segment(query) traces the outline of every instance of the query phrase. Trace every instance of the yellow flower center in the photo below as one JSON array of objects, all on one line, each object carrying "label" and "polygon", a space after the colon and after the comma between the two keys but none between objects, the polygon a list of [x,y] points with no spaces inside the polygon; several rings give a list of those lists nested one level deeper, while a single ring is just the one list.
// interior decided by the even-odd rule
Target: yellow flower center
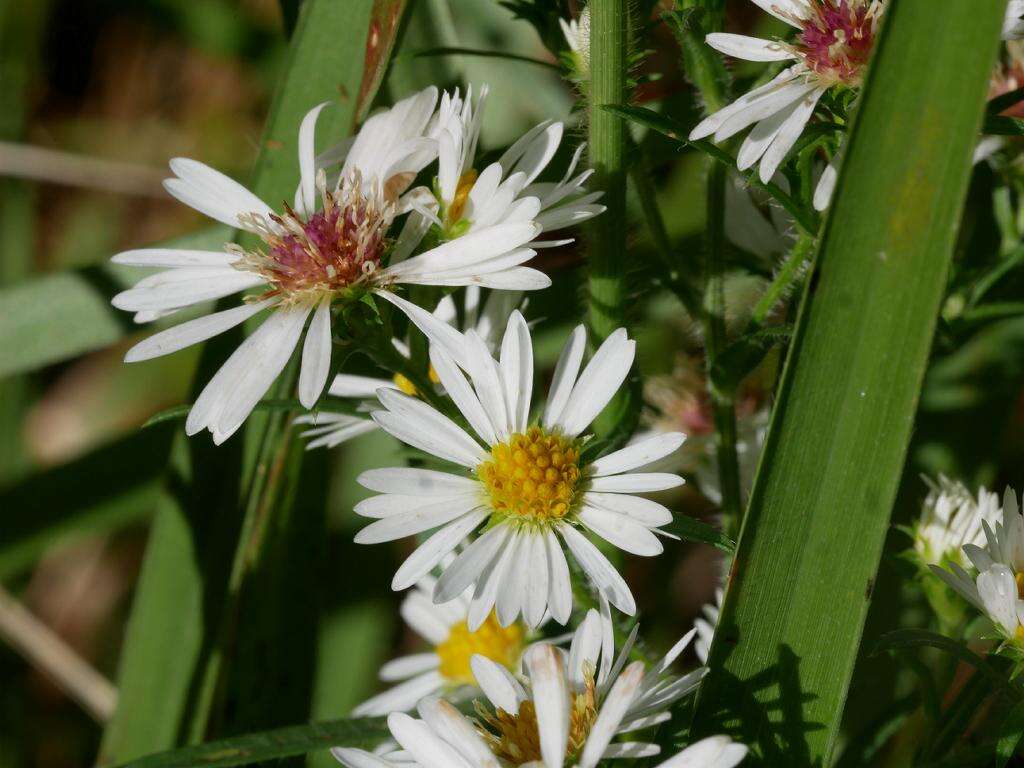
[{"label": "yellow flower center", "polygon": [[[536,713],[533,700],[521,702],[518,714],[514,715],[499,709],[491,713],[478,705],[477,712],[481,722],[479,728],[481,735],[488,743],[497,758],[515,765],[542,760]],[[592,677],[587,680],[586,688],[572,697],[569,733],[566,755],[568,763],[582,750],[597,716],[597,702],[595,685]]]},{"label": "yellow flower center", "polygon": [[448,223],[454,223],[460,221],[463,215],[468,197],[477,179],[478,175],[476,169],[471,169],[460,177],[454,197],[451,204],[448,209]]},{"label": "yellow flower center", "polygon": [[515,517],[528,522],[544,523],[564,518],[572,509],[580,477],[578,445],[575,441],[537,427],[530,427],[527,432],[512,435],[508,442],[495,445],[491,450],[491,458],[478,467],[477,472],[489,495],[492,508],[498,515]]},{"label": "yellow flower center", "polygon": [[[413,397],[418,397],[419,389],[415,386],[411,380],[402,374],[396,372],[392,379],[393,383],[404,393]],[[434,384],[438,384],[440,380],[435,371],[432,365],[428,368],[428,378]]]},{"label": "yellow flower center", "polygon": [[523,648],[524,632],[518,621],[506,628],[499,624],[496,615],[492,612],[480,627],[474,632],[469,630],[466,621],[460,622],[452,627],[448,636],[435,650],[440,659],[439,671],[450,684],[457,685],[475,685],[476,681],[471,669],[470,660],[476,653],[511,669],[517,664]]}]

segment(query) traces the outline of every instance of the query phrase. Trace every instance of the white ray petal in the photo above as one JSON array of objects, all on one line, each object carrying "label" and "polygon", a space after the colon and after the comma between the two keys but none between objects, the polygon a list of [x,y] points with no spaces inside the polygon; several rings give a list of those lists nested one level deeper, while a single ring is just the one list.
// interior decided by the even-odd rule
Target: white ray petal
[{"label": "white ray petal", "polygon": [[315,134],[316,124],[319,114],[328,103],[324,102],[314,107],[306,113],[300,125],[298,136],[298,159],[300,171],[300,184],[302,203],[302,213],[309,217],[316,209],[317,198],[316,191],[316,169]]},{"label": "white ray petal", "polygon": [[330,297],[325,297],[316,308],[306,335],[303,347],[298,388],[299,401],[304,407],[311,408],[315,405],[326,384],[330,371],[332,336],[331,338]]},{"label": "white ray petal", "polygon": [[153,248],[123,251],[113,256],[110,261],[118,264],[145,267],[163,267],[167,268],[184,267],[228,267],[239,259],[239,255],[222,251],[213,251]]},{"label": "white ray petal", "polygon": [[680,448],[686,439],[686,435],[679,432],[672,432],[658,434],[631,444],[619,450],[600,458],[590,465],[591,474],[597,477],[616,474],[642,467],[671,454]]},{"label": "white ray petal", "polygon": [[636,609],[635,602],[629,589],[624,580],[607,559],[589,540],[570,525],[560,525],[558,530],[575,558],[599,591],[615,606],[628,615],[633,615]]},{"label": "white ray petal", "polygon": [[593,356],[574,386],[569,400],[557,422],[566,434],[574,437],[582,432],[607,405],[628,375],[635,355],[635,341],[628,339],[625,329],[618,329],[609,336]]},{"label": "white ray petal", "polygon": [[553,378],[542,421],[545,427],[552,427],[559,423],[573,389],[581,365],[586,344],[586,330],[582,324],[574,329],[562,350],[554,371]]},{"label": "white ray petal", "polygon": [[376,544],[422,533],[443,525],[479,507],[479,500],[476,494],[440,500],[430,504],[381,518],[361,529],[354,538],[356,544]]},{"label": "white ray petal", "polygon": [[606,541],[627,552],[641,556],[655,556],[663,552],[663,546],[656,536],[647,528],[624,515],[601,509],[584,506],[578,514],[584,525]]},{"label": "white ray petal", "polygon": [[401,467],[368,470],[357,476],[357,482],[367,489],[385,493],[436,496],[447,496],[479,489],[479,482],[470,478],[433,470]]},{"label": "white ray petal", "polygon": [[454,550],[457,545],[487,517],[486,512],[474,511],[450,523],[433,534],[425,541],[404,561],[393,578],[392,587],[393,591],[401,591],[411,586],[424,576],[446,556]]},{"label": "white ray petal", "polygon": [[186,420],[186,433],[192,436],[203,429],[209,429],[218,444],[229,437],[242,423],[286,364],[298,342],[309,308],[301,307],[287,310],[276,310],[241,344],[221,367],[199,395]]},{"label": "white ray petal", "polygon": [[264,309],[273,305],[273,299],[241,306],[185,322],[151,336],[129,349],[124,358],[125,362],[137,362],[162,356],[204,341],[240,324]]},{"label": "white ray petal", "polygon": [[426,672],[392,687],[364,701],[352,710],[352,715],[356,717],[366,717],[383,716],[396,711],[406,711],[411,709],[424,697],[443,689],[445,682],[443,676],[435,670]]},{"label": "white ray petal", "polygon": [[764,62],[779,61],[798,58],[797,54],[783,46],[777,41],[762,39],[743,35],[724,33],[711,33],[706,36],[707,44],[716,50],[729,56],[749,61]]},{"label": "white ray petal", "polygon": [[544,643],[535,645],[526,652],[524,659],[530,678],[542,757],[546,768],[562,768],[567,747],[570,721],[570,703],[562,662],[553,646]]}]

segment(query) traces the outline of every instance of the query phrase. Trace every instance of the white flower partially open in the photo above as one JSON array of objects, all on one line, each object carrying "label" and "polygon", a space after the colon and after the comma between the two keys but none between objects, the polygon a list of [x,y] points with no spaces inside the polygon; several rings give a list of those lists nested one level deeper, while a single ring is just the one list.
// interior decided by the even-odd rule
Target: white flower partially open
[{"label": "white flower partially open", "polygon": [[534,424],[530,418],[533,383],[533,350],[529,328],[519,311],[512,314],[496,361],[476,332],[461,334],[424,313],[412,315],[432,338],[431,361],[443,388],[472,429],[472,435],[423,401],[386,388],[377,392],[384,409],[372,415],[384,430],[406,443],[460,467],[459,473],[412,468],[372,469],[357,478],[362,485],[381,494],[358,504],[355,512],[377,520],[358,533],[357,543],[378,543],[435,530],[400,567],[391,585],[398,591],[413,585],[482,525],[487,528],[444,569],[435,588],[434,601],[444,603],[473,587],[468,626],[475,629],[495,607],[500,623],[506,627],[522,613],[528,626],[537,626],[547,610],[562,625],[568,620],[573,602],[568,567],[562,547],[566,546],[600,594],[625,613],[635,613],[634,598],[622,577],[582,531],[590,531],[623,550],[643,557],[660,554],[659,527],[672,521],[672,513],[664,506],[635,494],[666,490],[684,482],[674,474],[633,472],[677,450],[685,438],[680,432],[658,435],[596,459],[583,458],[584,432],[628,376],[636,347],[623,328],[610,335],[580,374],[587,337],[582,325],[572,333],[560,356],[543,416]]},{"label": "white flower partially open", "polygon": [[[568,653],[544,642],[529,648],[522,659],[526,674],[516,674],[480,655],[473,658],[473,668],[487,701],[478,703],[476,723],[468,719],[447,701],[428,697],[417,706],[420,719],[396,712],[388,717],[390,733],[402,751],[375,755],[356,749],[334,748],[331,753],[348,768],[391,768],[408,763],[443,768],[525,766],[594,768],[602,760],[643,758],[660,754],[658,745],[641,741],[614,741],[617,735],[639,731],[669,720],[671,704],[693,692],[707,671],[704,667],[678,678],[666,672],[692,639],[692,630],[648,671],[641,661],[626,664],[636,631],[615,659],[609,624],[592,609],[574,634]],[[670,768],[732,768],[744,758],[747,749],[721,736],[701,741],[660,765]]]},{"label": "white flower partially open", "polygon": [[[586,145],[579,145],[562,179],[557,182],[538,182],[538,178],[549,166],[561,143],[565,130],[564,123],[549,120],[537,125],[513,143],[499,159],[478,172],[474,164],[487,89],[485,85],[474,106],[471,89],[462,99],[458,90],[443,94],[440,107],[428,131],[438,142],[438,176],[433,190],[418,189],[409,198],[420,217],[419,230],[424,233],[433,225],[441,240],[452,240],[496,224],[534,219],[545,233],[560,230],[583,222],[603,212],[606,207],[597,203],[602,192],[588,192],[584,184],[594,172],[590,169],[575,173]],[[529,247],[551,247],[572,242],[572,238],[531,242]]]},{"label": "white flower partially open", "polygon": [[365,701],[353,710],[353,716],[378,716],[397,711],[410,711],[423,697],[438,694],[451,701],[460,701],[480,692],[471,660],[476,656],[481,656],[511,671],[518,670],[528,635],[528,629],[520,621],[502,628],[493,613],[474,631],[467,624],[470,596],[465,594],[445,604],[435,605],[431,598],[436,579],[429,575],[420,580],[404,599],[400,611],[405,623],[433,648],[429,651],[400,657],[386,663],[380,670],[380,677],[383,681],[395,683],[393,687]]},{"label": "white flower partially open", "polygon": [[257,287],[264,289],[241,306],[189,321],[154,335],[129,350],[125,361],[132,362],[161,356],[208,339],[270,309],[264,323],[238,347],[204,389],[189,413],[185,430],[191,435],[207,428],[219,444],[237,430],[286,365],[305,332],[298,389],[300,403],[311,408],[325,387],[331,368],[331,311],[333,303],[369,292],[404,307],[389,289],[398,284],[459,286],[468,284],[522,290],[546,287],[551,282],[539,272],[520,266],[536,253],[525,245],[540,233],[540,225],[527,218],[484,228],[397,264],[387,265],[389,227],[405,205],[402,195],[418,173],[436,158],[436,142],[423,135],[438,99],[436,89],[429,88],[368,119],[345,155],[343,169],[331,186],[317,166],[314,145],[316,120],[324,104],[309,111],[299,130],[298,149],[301,178],[294,207],[280,214],[233,180],[195,160],[173,159],[170,166],[176,177],[165,182],[168,191],[183,202],[217,220],[260,236],[264,247],[247,251],[230,244],[221,252],[162,249],[132,250],[113,257],[120,264],[164,268],[114,297],[113,306],[136,313],[136,322],[147,322],[184,308]]},{"label": "white flower partially open", "polygon": [[[831,87],[859,88],[873,47],[878,24],[886,6],[884,0],[751,0],[760,7],[799,31],[792,43],[727,33],[712,33],[707,36],[707,44],[729,56],[755,62],[797,61],[767,83],[754,89],[702,121],[690,134],[691,141],[713,136],[719,143],[754,125],[740,148],[736,166],[743,171],[759,163],[759,176],[765,184],[771,179],[796,143],[813,114],[819,100]],[[820,180],[814,199],[815,208],[826,208],[835,182],[835,159]]]}]

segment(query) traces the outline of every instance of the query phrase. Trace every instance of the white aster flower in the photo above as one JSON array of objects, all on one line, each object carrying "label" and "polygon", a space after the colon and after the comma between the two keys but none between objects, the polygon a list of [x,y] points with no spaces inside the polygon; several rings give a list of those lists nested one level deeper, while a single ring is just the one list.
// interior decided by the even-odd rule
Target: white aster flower
[{"label": "white aster flower", "polygon": [[[713,136],[715,141],[723,141],[754,125],[736,156],[738,169],[745,170],[759,163],[759,176],[764,183],[769,182],[797,141],[813,114],[819,100],[831,87],[859,88],[873,46],[878,24],[886,6],[884,0],[752,0],[758,7],[799,30],[793,41],[768,40],[727,33],[711,33],[706,38],[709,45],[726,55],[755,62],[797,61],[766,84],[754,89],[701,122],[690,134],[691,141]],[[835,181],[835,159],[822,177],[815,195],[815,206],[820,209],[826,207]]]},{"label": "white aster flower", "polygon": [[926,478],[930,490],[923,504],[921,514],[914,528],[914,550],[924,563],[940,565],[945,562],[964,564],[963,549],[965,545],[982,546],[985,542],[985,525],[998,527],[1002,514],[998,496],[982,487],[975,498],[962,483],[940,475],[936,483]]},{"label": "white aster flower", "polygon": [[590,68],[590,13],[589,6],[583,9],[578,19],[559,19],[559,24],[569,49],[574,71],[580,78],[588,78]]},{"label": "white aster flower", "polygon": [[514,622],[507,627],[501,627],[493,613],[475,630],[470,630],[467,623],[470,595],[463,595],[450,602],[440,605],[434,604],[431,597],[436,580],[430,575],[422,579],[402,602],[400,611],[404,622],[433,647],[431,651],[399,657],[385,664],[380,671],[382,681],[397,683],[393,687],[367,700],[353,710],[353,716],[380,716],[396,711],[409,711],[422,699],[433,694],[444,695],[447,700],[462,700],[479,691],[471,662],[477,654],[511,671],[518,669],[529,631],[521,622]]},{"label": "white aster flower", "polygon": [[432,337],[431,360],[443,388],[472,429],[472,435],[426,403],[402,393],[384,389],[377,393],[385,409],[372,415],[383,429],[408,444],[461,467],[459,474],[414,468],[372,469],[357,478],[362,485],[381,494],[359,503],[355,512],[378,520],[359,532],[356,542],[377,543],[435,530],[400,567],[391,586],[397,591],[413,585],[482,525],[487,528],[444,569],[435,588],[434,601],[444,603],[473,588],[469,614],[470,629],[478,627],[495,606],[500,623],[507,627],[521,612],[528,626],[536,626],[548,610],[561,625],[569,619],[573,600],[563,542],[601,595],[625,613],[633,614],[636,606],[626,582],[580,529],[594,533],[627,552],[644,556],[658,555],[663,548],[655,533],[673,517],[666,507],[634,494],[665,490],[682,484],[682,478],[672,474],[632,472],[677,450],[685,438],[679,433],[659,435],[593,460],[583,458],[584,431],[609,402],[630,371],[636,346],[621,328],[605,341],[580,375],[586,339],[584,326],[575,328],[562,352],[540,423],[530,423],[534,352],[529,329],[520,312],[513,312],[504,335],[498,361],[474,331],[463,335],[425,314],[417,316]]},{"label": "white aster flower", "polygon": [[1002,31],[1002,40],[1018,40],[1024,37],[1024,4],[1024,0],[1010,0],[1005,13]]},{"label": "white aster flower", "polygon": [[[417,707],[421,720],[398,712],[388,717],[390,733],[402,751],[375,756],[360,750],[336,748],[331,753],[348,768],[391,768],[412,763],[428,768],[495,768],[530,765],[557,768],[568,765],[591,768],[604,759],[649,757],[660,753],[657,745],[639,741],[612,742],[618,735],[648,728],[669,719],[669,706],[694,690],[707,670],[702,668],[680,678],[666,674],[667,669],[688,644],[692,631],[648,672],[643,662],[625,663],[635,634],[613,663],[609,626],[592,610],[575,633],[568,653],[546,643],[535,644],[524,655],[525,675],[518,675],[479,655],[471,662],[487,701],[477,703],[477,719],[467,718],[448,702],[430,697]],[[745,755],[746,749],[720,736],[690,746],[686,760],[679,755],[661,765],[729,767],[736,765]]]},{"label": "white aster flower", "polygon": [[1021,587],[1024,583],[1024,518],[1020,513],[1015,493],[1008,487],[1003,498],[1001,520],[992,525],[984,518],[981,524],[985,534],[985,547],[971,543],[963,545],[963,551],[976,571],[975,576],[956,562],[949,562],[949,570],[935,565],[930,566],[934,573],[992,620],[996,627],[1015,645],[1024,647],[1024,602],[1020,598]]},{"label": "white aster flower", "polygon": [[343,169],[329,188],[324,172],[318,171],[314,145],[316,120],[324,104],[308,112],[299,130],[298,150],[301,175],[295,207],[279,214],[235,181],[196,161],[178,158],[169,163],[176,177],[165,182],[166,190],[183,202],[217,220],[260,236],[265,247],[247,252],[230,243],[223,252],[162,249],[133,250],[114,256],[115,263],[164,268],[113,298],[115,307],[135,312],[140,323],[171,314],[183,308],[258,287],[264,290],[241,306],[189,321],[154,335],[129,350],[125,361],[134,362],[168,354],[226,331],[265,310],[271,310],[263,324],[238,347],[204,389],[189,413],[185,430],[191,435],[208,428],[218,444],[237,430],[286,365],[303,336],[307,320],[312,316],[303,344],[298,389],[301,404],[311,408],[326,385],[331,366],[332,303],[372,292],[402,308],[408,304],[387,290],[395,284],[464,285],[471,283],[505,289],[536,289],[551,284],[543,274],[520,265],[536,253],[525,246],[541,229],[530,219],[489,227],[388,267],[388,229],[405,204],[400,195],[436,155],[436,141],[423,136],[436,102],[436,89],[429,88],[368,119],[345,154]]},{"label": "white aster flower", "polygon": [[[588,169],[574,175],[585,147],[582,143],[575,152],[567,170],[559,182],[541,182],[535,181],[551,162],[563,138],[565,127],[561,122],[545,121],[524,134],[495,162],[478,172],[474,165],[484,104],[487,92],[486,86],[473,107],[471,90],[462,99],[458,90],[443,95],[440,108],[429,129],[438,142],[438,174],[433,191],[419,188],[409,199],[419,215],[418,224],[409,224],[412,230],[425,235],[432,225],[439,240],[449,241],[497,224],[529,220],[538,223],[544,232],[556,231],[581,223],[603,212],[606,206],[596,204],[602,192],[588,192],[584,185],[594,172]],[[569,239],[531,242],[530,247],[549,247],[573,242]]]},{"label": "white aster flower", "polygon": [[[350,402],[352,407],[344,412],[332,409],[337,407],[332,400],[325,401],[316,413],[303,414],[295,419],[295,423],[313,425],[300,436],[310,439],[306,449],[332,448],[361,435],[379,429],[369,414],[378,407],[376,392],[382,388],[395,389],[415,397],[418,393],[415,386],[403,375],[397,374],[390,379],[349,374],[337,374],[328,389],[329,396]],[[493,291],[481,305],[481,289],[475,285],[466,286],[463,296],[463,322],[465,329],[473,328],[493,353],[503,333],[511,311],[523,302],[521,291]],[[455,328],[459,327],[459,316],[454,299],[450,294],[440,301],[433,314],[435,318]],[[409,358],[409,347],[398,339],[392,339],[392,344],[403,357]],[[431,370],[432,379],[436,378]]]}]

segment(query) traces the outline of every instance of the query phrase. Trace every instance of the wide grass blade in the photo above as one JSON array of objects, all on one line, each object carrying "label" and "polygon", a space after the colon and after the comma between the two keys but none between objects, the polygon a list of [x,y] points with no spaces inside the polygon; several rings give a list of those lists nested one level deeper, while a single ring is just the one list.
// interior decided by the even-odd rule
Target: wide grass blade
[{"label": "wide grass blade", "polygon": [[22,572],[50,547],[86,536],[109,532],[151,515],[156,503],[160,481],[165,473],[172,426],[168,424],[135,434],[109,445],[104,446],[72,462],[29,476],[0,491],[0,506],[5,512],[0,518],[0,580]]},{"label": "wide grass blade", "polygon": [[770,764],[805,766],[826,764],[833,750],[890,513],[899,482],[968,181],[1005,1],[947,2],[937,14],[933,0],[902,0],[890,4],[849,141],[848,152],[784,373],[768,439],[739,542],[731,580],[695,718],[696,733],[732,730]]},{"label": "wide grass blade", "polygon": [[[143,566],[121,662],[119,708],[104,737],[100,763],[121,762],[180,744],[202,741],[212,734],[253,730],[308,717],[317,621],[317,558],[304,544],[322,533],[323,499],[293,505],[297,483],[307,484],[313,494],[323,492],[322,468],[301,474],[301,446],[291,444],[283,412],[251,416],[243,434],[214,449],[206,436],[177,441],[164,504],[158,513]],[[405,4],[394,0],[307,0],[302,6],[284,71],[267,125],[250,188],[269,203],[291,199],[297,182],[296,132],[303,115],[320,101],[332,102],[317,125],[320,136],[349,134],[359,111],[370,105]],[[207,345],[196,381],[199,389],[238,341],[229,333]],[[258,697],[249,695],[259,682],[265,683]],[[286,375],[277,390],[289,387]]]},{"label": "wide grass blade", "polygon": [[[0,290],[0,346],[5,352],[0,358],[0,378],[37,369],[110,346],[145,326],[136,326],[129,315],[110,306],[111,296],[128,286],[128,279],[138,277],[138,271],[104,265],[70,270],[37,277]],[[219,250],[230,237],[230,229],[219,225],[162,243],[160,247]]]}]

